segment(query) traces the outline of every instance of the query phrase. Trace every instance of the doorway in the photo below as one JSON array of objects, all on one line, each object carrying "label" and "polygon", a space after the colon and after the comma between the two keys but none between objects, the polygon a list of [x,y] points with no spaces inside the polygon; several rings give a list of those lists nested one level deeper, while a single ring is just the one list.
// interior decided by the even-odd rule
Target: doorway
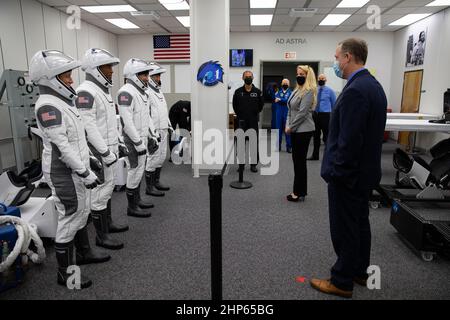
[{"label": "doorway", "polygon": [[265,61],[261,63],[261,89],[263,92],[265,103],[260,119],[262,129],[270,129],[272,120],[272,102],[269,94],[271,86],[276,82],[280,88],[281,82],[285,78],[290,80],[292,90],[295,87],[296,83],[296,75],[297,77],[296,69],[298,65],[308,65],[312,67],[317,77],[319,73],[319,62],[290,61],[289,62],[281,61]]},{"label": "doorway", "polygon": [[[403,90],[401,108],[401,113],[418,113],[419,109],[422,89],[423,74],[423,70],[405,71],[404,77]],[[407,147],[407,150],[411,149],[413,143],[414,144],[415,137],[416,133],[406,132],[399,132],[398,143]]]}]

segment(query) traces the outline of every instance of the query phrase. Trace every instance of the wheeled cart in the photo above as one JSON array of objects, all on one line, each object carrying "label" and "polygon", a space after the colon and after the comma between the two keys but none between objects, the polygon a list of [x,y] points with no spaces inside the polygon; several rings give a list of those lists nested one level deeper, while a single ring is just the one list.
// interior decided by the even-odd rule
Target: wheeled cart
[{"label": "wheeled cart", "polygon": [[420,253],[423,260],[428,262],[432,261],[437,254],[450,255],[450,203],[442,202],[411,202],[399,200],[394,200],[392,204],[390,223],[400,234],[404,240]]}]

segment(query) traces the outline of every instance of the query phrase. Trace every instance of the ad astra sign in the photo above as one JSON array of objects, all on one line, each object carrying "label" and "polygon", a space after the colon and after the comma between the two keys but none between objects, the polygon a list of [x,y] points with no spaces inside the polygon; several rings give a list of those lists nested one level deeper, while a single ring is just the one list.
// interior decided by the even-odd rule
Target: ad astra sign
[{"label": "ad astra sign", "polygon": [[277,38],[275,42],[278,45],[302,45],[307,43],[307,42],[306,38]]}]

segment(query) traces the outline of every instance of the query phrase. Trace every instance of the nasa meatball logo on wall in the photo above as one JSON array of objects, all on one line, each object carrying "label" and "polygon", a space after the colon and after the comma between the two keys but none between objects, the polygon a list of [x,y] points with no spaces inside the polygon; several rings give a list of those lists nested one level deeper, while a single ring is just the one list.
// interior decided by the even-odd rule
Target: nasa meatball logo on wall
[{"label": "nasa meatball logo on wall", "polygon": [[210,86],[215,86],[220,82],[224,83],[223,82],[223,78],[224,72],[221,64],[218,63],[218,61],[208,61],[200,66],[197,76],[197,80],[203,84],[205,86],[212,87]]}]

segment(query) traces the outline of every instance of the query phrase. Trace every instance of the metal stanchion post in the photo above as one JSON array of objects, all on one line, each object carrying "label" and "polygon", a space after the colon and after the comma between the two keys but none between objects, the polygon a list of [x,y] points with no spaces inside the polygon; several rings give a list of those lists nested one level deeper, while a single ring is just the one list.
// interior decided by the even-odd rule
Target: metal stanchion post
[{"label": "metal stanchion post", "polygon": [[210,196],[210,228],[211,250],[211,285],[212,301],[222,301],[222,200],[223,178],[221,174],[212,174],[208,177]]}]

